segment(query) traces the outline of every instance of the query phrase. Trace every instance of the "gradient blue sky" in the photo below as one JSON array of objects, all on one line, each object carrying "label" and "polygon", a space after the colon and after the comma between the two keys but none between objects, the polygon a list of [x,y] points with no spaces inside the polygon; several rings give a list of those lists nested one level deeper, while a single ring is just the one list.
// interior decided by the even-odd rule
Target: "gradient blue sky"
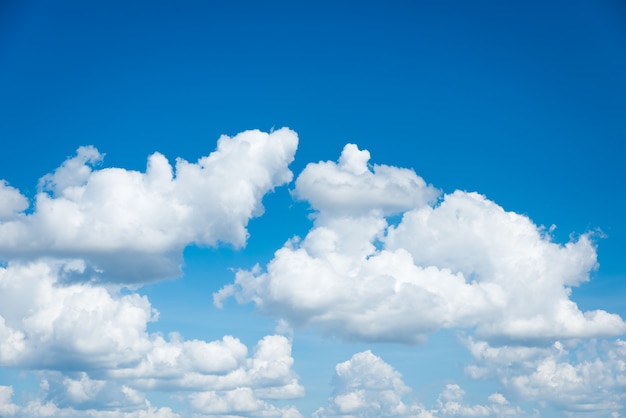
[{"label": "gradient blue sky", "polygon": [[[563,244],[593,230],[599,268],[590,272],[591,281],[572,288],[571,297],[581,311],[600,309],[626,318],[626,193],[626,5],[620,1],[445,1],[335,2],[163,2],[3,1],[0,7],[0,177],[34,203],[40,177],[53,172],[81,146],[92,145],[106,156],[97,169],[114,167],[145,172],[147,157],[158,150],[173,164],[178,156],[192,163],[215,150],[218,137],[255,129],[267,132],[289,126],[300,138],[294,160],[289,166],[295,180],[309,163],[338,160],[347,142],[371,153],[370,163],[409,168],[446,195],[456,190],[479,193],[506,210],[529,217],[536,225],[553,226],[553,242]],[[438,417],[451,413],[436,403],[448,384],[462,387],[467,405],[482,405],[493,392],[504,394],[510,406],[551,418],[575,413],[567,387],[541,398],[507,386],[499,372],[478,380],[465,371],[474,359],[460,341],[473,333],[473,327],[453,326],[431,332],[426,343],[415,345],[344,335],[340,324],[333,328],[305,326],[286,333],[292,340],[293,370],[306,395],[270,402],[278,408],[291,404],[305,417],[322,407],[321,416],[334,416],[328,398],[342,395],[341,379],[334,377],[336,365],[369,350],[400,373],[411,392],[403,398],[405,405],[418,404]],[[226,242],[215,247],[186,247],[182,277],[127,288],[121,293],[146,295],[160,319],[147,325],[147,333],[180,333],[185,340],[213,341],[232,334],[251,350],[259,339],[274,334],[279,314],[261,314],[254,304],[228,299],[221,310],[213,305],[213,294],[234,281],[236,269],[264,268],[290,237],[305,237],[314,224],[308,199],[296,200],[295,182],[277,187],[263,198],[266,213],[249,221],[247,246],[237,249]],[[67,397],[40,389],[40,380],[84,372],[92,379],[121,383],[88,367],[72,366],[70,357],[46,367],[9,362],[0,348],[0,386],[12,387],[14,412],[25,415],[27,401],[54,402],[68,414],[124,408],[92,401],[72,404]],[[552,337],[537,343],[525,338],[523,347],[546,347],[558,340],[570,348],[572,367],[595,357],[604,359],[622,333],[598,336]],[[145,391],[151,404],[186,416],[192,412],[183,389]],[[610,407],[592,409],[589,416],[606,416],[624,406],[625,383],[608,387]],[[4,268],[14,260],[9,244],[0,253]],[[57,257],[54,249],[41,248],[36,256]],[[35,262],[31,253],[14,258]],[[12,344],[0,334],[0,347]],[[354,412],[355,416],[368,416],[365,409]],[[613,380],[626,379],[623,369]],[[397,212],[388,222],[398,224]],[[494,337],[490,344],[506,344]],[[583,382],[593,388],[597,381]]]}]

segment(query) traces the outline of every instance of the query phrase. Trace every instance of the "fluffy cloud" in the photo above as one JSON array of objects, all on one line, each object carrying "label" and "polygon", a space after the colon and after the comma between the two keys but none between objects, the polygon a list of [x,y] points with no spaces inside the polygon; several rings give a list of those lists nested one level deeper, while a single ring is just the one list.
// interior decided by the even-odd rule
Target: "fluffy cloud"
[{"label": "fluffy cloud", "polygon": [[[254,399],[259,411],[281,411],[266,401],[274,399],[291,399],[305,395],[292,368],[291,343],[286,337],[278,335],[267,336],[260,340],[250,356],[246,346],[234,337],[226,336],[216,341],[184,340],[174,333],[168,338],[146,332],[147,322],[156,320],[158,315],[146,298],[135,293],[121,294],[97,285],[85,283],[63,283],[61,279],[65,272],[85,268],[81,261],[39,260],[30,263],[11,262],[0,270],[0,365],[45,370],[47,394],[39,404],[41,408],[52,408],[58,416],[73,416],[71,411],[97,409],[113,411],[144,410],[147,402],[142,390],[190,393],[190,405],[202,412],[201,400],[211,396],[234,400],[232,412],[239,412],[243,407],[235,402],[240,397],[230,398],[242,390]],[[8,390],[4,389],[0,396],[6,410],[13,408],[6,402]],[[34,404],[20,408],[34,408]]]},{"label": "fluffy cloud", "polygon": [[[459,191],[446,195],[434,206],[426,204],[435,191],[411,171],[390,167],[369,169],[366,164],[369,154],[350,145],[345,147],[338,164],[327,162],[308,165],[296,182],[295,196],[310,199],[311,206],[319,211],[314,227],[302,241],[295,237],[280,249],[264,271],[260,267],[236,273],[236,281],[213,296],[218,307],[225,298],[234,295],[240,303],[254,301],[262,312],[280,317],[295,325],[312,325],[347,338],[381,341],[421,342],[428,333],[440,328],[475,327],[477,334],[486,338],[519,340],[612,336],[626,332],[626,325],[619,316],[601,310],[582,312],[569,298],[570,288],[588,280],[589,273],[597,266],[595,248],[589,235],[583,235],[563,245],[552,242],[550,235],[525,216],[507,211],[479,194]],[[404,210],[401,223],[390,227],[384,215]],[[356,199],[362,211],[352,211],[350,199]]]},{"label": "fluffy cloud", "polygon": [[147,400],[141,405],[131,410],[112,410],[90,409],[78,409],[71,407],[63,407],[58,405],[53,401],[46,401],[39,399],[30,401],[23,405],[14,404],[12,400],[13,390],[12,386],[0,386],[0,416],[5,417],[27,417],[31,418],[42,417],[81,418],[85,417],[94,418],[180,418],[180,415],[173,413],[171,409],[166,407],[158,408],[151,405]]},{"label": "fluffy cloud", "polygon": [[562,342],[558,341],[547,347],[493,346],[483,341],[475,341],[470,338],[466,343],[476,362],[465,369],[474,378],[495,377],[507,391],[523,399],[550,405],[570,416],[617,416],[626,393],[626,342],[619,339],[614,341]]},{"label": "fluffy cloud", "polygon": [[[514,417],[531,416],[520,408],[510,405],[508,400],[501,394],[496,392],[488,397],[488,402],[483,405],[480,404],[470,405],[463,402],[465,392],[458,384],[448,384],[439,396],[437,400],[437,407],[430,411],[432,416],[445,417]],[[535,412],[532,416],[538,416]]]},{"label": "fluffy cloud", "polygon": [[96,271],[104,271],[105,277],[119,281],[143,281],[174,276],[180,273],[182,249],[188,244],[217,245],[220,241],[240,248],[247,240],[247,221],[263,212],[262,199],[267,192],[291,180],[292,174],[287,165],[293,160],[298,141],[296,133],[284,128],[273,132],[247,131],[233,137],[221,136],[215,151],[193,163],[178,158],[174,169],[163,155],[156,153],[150,156],[145,173],[117,168],[95,169],[104,156],[92,147],[80,147],[75,157],[70,158],[52,173],[42,177],[32,214],[22,212],[27,206],[25,197],[4,182],[0,182],[0,256],[5,259],[30,258],[45,255],[87,259]]},{"label": "fluffy cloud", "polygon": [[4,220],[14,218],[21,212],[28,208],[28,200],[15,188],[9,186],[7,182],[3,180],[0,180],[0,222]]},{"label": "fluffy cloud", "polygon": [[336,366],[336,373],[333,381],[335,389],[326,408],[320,408],[315,412],[314,417],[318,418],[336,416],[381,417],[386,416],[413,416],[424,411],[419,405],[407,405],[401,400],[410,390],[404,383],[400,374],[391,366],[368,350],[354,355],[351,359]]},{"label": "fluffy cloud", "polygon": [[155,319],[157,315],[146,298],[135,293],[121,296],[110,293],[105,288],[83,283],[67,285],[62,285],[60,277],[69,272],[82,272],[85,264],[79,261],[40,260],[32,263],[10,262],[6,268],[0,268],[0,364],[6,366],[36,368],[59,368],[72,367],[109,368],[138,361],[152,346],[146,331],[147,323]]},{"label": "fluffy cloud", "polygon": [[416,266],[434,266],[462,275],[468,284],[492,290],[491,298],[483,303],[489,305],[493,314],[481,316],[473,325],[477,325],[477,334],[487,336],[504,336],[512,339],[582,337],[617,335],[626,331],[626,326],[619,316],[600,311],[581,312],[573,301],[569,299],[570,288],[588,280],[589,272],[596,267],[596,253],[589,236],[584,235],[563,245],[553,243],[547,233],[525,216],[506,211],[493,202],[478,194],[457,191],[449,195],[436,207],[425,207],[406,212],[399,226],[390,228],[385,243],[390,251],[405,250],[410,253]]},{"label": "fluffy cloud", "polygon": [[486,404],[469,405],[463,402],[465,392],[456,384],[448,384],[439,396],[436,405],[431,408],[426,408],[419,403],[403,400],[411,390],[403,382],[401,374],[369,350],[353,355],[351,359],[336,366],[336,373],[333,381],[335,389],[328,401],[328,406],[319,409],[313,414],[314,418],[320,418],[340,416],[345,417],[416,417],[423,418],[446,417],[519,417],[528,415],[521,408],[510,405],[507,399],[500,392],[490,395]]},{"label": "fluffy cloud", "polygon": [[18,406],[12,403],[13,388],[9,386],[0,386],[0,416],[4,416],[8,417],[10,416],[14,416],[18,410]]},{"label": "fluffy cloud", "polygon": [[431,186],[427,186],[423,179],[412,170],[382,165],[375,165],[371,168],[367,165],[371,155],[367,150],[359,150],[355,144],[348,144],[344,148],[337,164],[331,161],[308,164],[296,181],[295,197],[306,200],[317,210],[324,214],[345,215],[350,216],[374,213],[388,215],[401,212],[411,208],[422,206],[436,199],[439,192]]},{"label": "fluffy cloud", "polygon": [[226,414],[229,416],[244,416],[265,417],[288,418],[302,418],[302,415],[293,407],[288,407],[280,408],[267,403],[259,399],[250,388],[238,388],[231,391],[194,393],[190,397],[190,404],[194,412],[199,415],[206,416],[222,416]]},{"label": "fluffy cloud", "polygon": [[257,343],[252,357],[247,357],[247,348],[237,339],[226,336],[220,341],[209,342],[197,341],[180,341],[176,339],[169,341],[157,336],[153,341],[152,349],[138,364],[128,368],[122,368],[111,371],[110,376],[120,380],[132,381],[134,386],[142,389],[171,390],[183,390],[202,392],[228,391],[244,387],[252,388],[255,396],[265,399],[289,399],[304,396],[304,389],[298,384],[297,377],[292,369],[291,344],[285,336],[274,335],[265,337]]}]

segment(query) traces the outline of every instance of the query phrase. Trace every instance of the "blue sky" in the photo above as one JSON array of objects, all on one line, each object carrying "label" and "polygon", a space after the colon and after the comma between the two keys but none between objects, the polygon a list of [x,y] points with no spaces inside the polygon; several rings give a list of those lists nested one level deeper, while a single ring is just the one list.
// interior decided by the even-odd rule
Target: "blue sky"
[{"label": "blue sky", "polygon": [[618,1],[445,2],[177,2],[4,2],[0,7],[0,299],[0,416],[133,417],[241,416],[329,417],[410,416],[621,416],[625,402],[626,322],[626,224],[623,220],[626,142],[626,7]]}]

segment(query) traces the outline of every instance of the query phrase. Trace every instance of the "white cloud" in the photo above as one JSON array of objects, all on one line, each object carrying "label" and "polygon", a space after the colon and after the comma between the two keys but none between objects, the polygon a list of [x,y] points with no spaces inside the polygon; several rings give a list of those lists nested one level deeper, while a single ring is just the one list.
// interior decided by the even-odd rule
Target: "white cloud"
[{"label": "white cloud", "polygon": [[368,164],[370,153],[366,150],[359,150],[355,144],[346,144],[337,163],[331,161],[308,164],[296,181],[295,197],[310,202],[312,207],[324,214],[328,213],[351,216],[360,215],[368,215],[372,212],[388,215],[424,205],[436,199],[439,192],[431,186],[427,186],[423,179],[412,170],[382,165],[374,165],[371,170]]},{"label": "white cloud", "polygon": [[[280,335],[267,336],[260,340],[250,356],[246,346],[234,337],[226,336],[216,341],[185,340],[175,333],[167,339],[157,333],[151,334],[146,331],[147,323],[156,319],[158,314],[146,298],[136,293],[119,294],[100,286],[86,283],[62,283],[59,278],[68,270],[84,267],[79,261],[40,260],[27,263],[11,262],[5,267],[0,267],[0,365],[5,366],[48,370],[45,374],[49,394],[40,403],[19,407],[26,408],[52,409],[57,416],[73,416],[73,410],[106,410],[110,411],[143,410],[147,402],[142,390],[195,393],[189,397],[191,403],[210,395],[224,396],[238,389],[250,393],[263,410],[278,411],[269,401],[301,397],[305,394],[293,369],[290,340]],[[4,389],[0,396],[4,410],[12,408],[6,401],[8,390]],[[234,404],[235,412],[241,407]]]},{"label": "white cloud", "polygon": [[407,212],[398,226],[389,228],[386,246],[389,250],[403,249],[409,251],[416,265],[435,266],[463,275],[467,283],[495,290],[487,302],[495,311],[493,315],[482,315],[476,323],[478,335],[517,339],[546,338],[591,337],[621,334],[626,331],[626,325],[619,316],[602,311],[581,312],[573,301],[569,300],[569,287],[578,285],[588,280],[589,274],[597,265],[595,249],[588,235],[584,235],[563,245],[553,243],[548,235],[527,217],[505,210],[481,195],[458,191],[445,197],[441,204],[433,208],[426,207]]},{"label": "white cloud", "polygon": [[463,401],[465,393],[458,384],[448,384],[439,396],[435,406],[427,408],[416,402],[403,400],[412,391],[405,384],[400,373],[369,350],[353,355],[351,359],[336,366],[336,372],[333,382],[335,388],[327,406],[319,409],[313,414],[314,418],[320,418],[340,416],[345,417],[418,417],[423,418],[446,417],[514,417],[529,416],[521,408],[509,404],[508,400],[500,393],[490,395],[486,404],[469,405]]},{"label": "white cloud", "polygon": [[302,418],[302,415],[293,407],[288,407],[280,408],[269,404],[259,399],[250,388],[237,388],[229,391],[215,392],[203,392],[190,395],[190,404],[194,412],[200,415],[207,416],[223,415],[236,416],[269,417],[292,418]]},{"label": "white cloud", "polygon": [[48,372],[39,373],[45,376],[40,386],[45,390],[45,402],[56,405],[60,408],[67,408],[85,410],[94,409],[111,411],[120,410],[124,411],[141,410],[149,403],[143,393],[117,381],[109,379],[105,376],[101,378],[91,378],[87,372]]},{"label": "white cloud", "polygon": [[548,347],[492,346],[485,342],[468,339],[466,343],[476,362],[467,368],[467,372],[474,377],[495,377],[505,389],[519,398],[545,405],[550,405],[570,416],[609,416],[621,410],[626,391],[626,342],[621,340],[607,341],[569,342],[565,344],[558,341]]},{"label": "white cloud", "polygon": [[23,211],[28,208],[28,199],[20,193],[16,188],[9,186],[5,180],[0,180],[0,222],[5,220],[14,218]]},{"label": "white cloud", "polygon": [[117,168],[96,169],[94,165],[104,158],[94,147],[80,147],[76,156],[65,161],[55,172],[42,177],[32,214],[21,213],[26,207],[24,197],[4,182],[0,183],[0,255],[4,259],[37,257],[43,255],[87,259],[97,271],[104,270],[104,277],[118,281],[144,281],[179,275],[183,247],[190,244],[215,246],[220,242],[240,247],[246,243],[248,220],[263,213],[262,198],[266,193],[291,180],[292,174],[288,167],[294,157],[298,139],[294,131],[284,128],[268,134],[256,130],[243,132],[233,137],[221,136],[215,151],[193,163],[178,159],[174,170],[163,155],[156,153],[149,157],[145,173]]},{"label": "white cloud", "polygon": [[12,403],[13,389],[11,386],[0,386],[0,416],[6,417],[15,416],[18,410],[18,406]]},{"label": "white cloud", "polygon": [[336,366],[336,372],[333,382],[335,388],[326,408],[319,408],[313,415],[317,418],[337,416],[372,417],[395,416],[412,416],[424,412],[423,408],[416,404],[405,404],[402,399],[410,390],[404,383],[400,373],[369,350],[353,355],[351,359]]},{"label": "white cloud", "polygon": [[[241,303],[254,302],[263,313],[276,316],[296,326],[312,325],[345,338],[373,341],[421,342],[429,332],[442,328],[475,327],[477,335],[495,340],[542,340],[610,336],[625,333],[626,325],[619,316],[601,310],[582,312],[569,298],[570,288],[588,280],[589,274],[597,265],[595,248],[589,236],[583,235],[563,245],[552,242],[549,235],[525,216],[509,212],[479,194],[458,191],[444,196],[438,204],[429,206],[425,197],[434,190],[411,172],[391,167],[370,171],[365,164],[370,155],[350,145],[344,149],[339,164],[328,162],[309,164],[297,180],[295,195],[310,200],[313,207],[320,211],[313,228],[302,241],[295,237],[277,251],[267,267],[237,272],[234,284],[226,286],[214,295],[215,305],[220,306],[225,298],[233,296]],[[404,210],[402,221],[396,226],[389,226],[384,215]],[[352,198],[365,210],[353,210]]]},{"label": "white cloud", "polygon": [[207,342],[199,341],[181,341],[174,339],[167,341],[158,336],[153,339],[153,348],[138,364],[131,367],[112,370],[110,376],[119,380],[132,382],[135,387],[146,390],[184,390],[202,392],[227,391],[243,387],[251,388],[257,397],[265,399],[290,399],[303,396],[304,391],[292,369],[291,344],[286,337],[275,335],[265,337],[259,341],[251,358],[247,356],[247,348],[238,339],[227,336],[220,341]]},{"label": "white cloud", "polygon": [[180,418],[180,416],[167,407],[158,408],[153,406],[147,401],[131,410],[127,409],[119,410],[83,409],[78,409],[71,407],[61,407],[52,401],[47,401],[39,399],[30,401],[23,405],[14,404],[12,401],[13,389],[11,386],[0,386],[0,416],[5,417],[24,417],[35,418],[39,417],[82,418],[86,417],[93,418]]},{"label": "white cloud", "polygon": [[108,368],[136,362],[151,349],[152,344],[146,332],[146,324],[157,317],[146,297],[137,294],[115,295],[103,288],[84,283],[65,285],[59,282],[59,276],[69,271],[84,268],[81,262],[41,261],[30,263],[10,262],[5,269],[0,267],[0,365],[35,368],[96,367]]},{"label": "white cloud", "polygon": [[[496,392],[490,395],[486,404],[480,404],[470,405],[463,402],[465,392],[458,384],[448,384],[439,396],[437,400],[437,407],[430,411],[433,416],[444,417],[513,417],[532,416],[519,407],[510,405],[508,400],[501,394]],[[536,412],[533,416],[539,416]]]}]

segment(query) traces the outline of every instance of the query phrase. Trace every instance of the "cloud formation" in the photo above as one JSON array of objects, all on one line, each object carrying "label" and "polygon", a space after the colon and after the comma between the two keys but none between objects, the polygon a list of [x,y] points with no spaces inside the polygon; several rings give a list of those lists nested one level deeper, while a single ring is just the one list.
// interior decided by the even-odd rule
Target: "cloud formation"
[{"label": "cloud formation", "polygon": [[[59,279],[66,271],[84,268],[84,263],[78,261],[40,260],[28,263],[11,262],[0,270],[0,366],[45,370],[47,393],[37,405],[13,407],[6,401],[8,389],[4,389],[4,409],[20,411],[24,408],[51,408],[61,416],[74,416],[72,411],[96,408],[113,411],[131,410],[139,413],[147,404],[143,392],[147,390],[188,393],[189,406],[203,413],[207,411],[206,399],[238,399],[245,393],[249,412],[268,412],[269,416],[279,416],[283,409],[275,407],[266,400],[298,398],[305,394],[292,367],[291,343],[286,337],[278,335],[267,336],[260,340],[250,356],[245,345],[230,335],[216,341],[186,340],[174,333],[166,339],[160,334],[146,332],[148,322],[157,320],[158,314],[146,297],[135,293],[121,294],[90,283],[63,284]],[[242,405],[225,402],[224,415],[242,412]]]},{"label": "cloud formation", "polygon": [[[325,162],[309,164],[296,180],[295,196],[308,200],[317,213],[315,224],[304,239],[293,238],[277,251],[267,266],[237,272],[234,284],[226,286],[213,296],[218,307],[226,297],[234,296],[240,303],[254,302],[261,312],[281,318],[296,326],[310,325],[343,338],[371,341],[422,342],[429,333],[441,328],[475,328],[477,335],[487,339],[520,341],[615,336],[626,332],[626,323],[617,315],[600,310],[582,312],[569,297],[570,288],[588,280],[590,272],[597,267],[595,247],[589,234],[583,234],[563,245],[553,242],[548,232],[536,225],[526,216],[507,211],[482,195],[460,191],[445,195],[433,204],[437,192],[411,170],[382,166],[368,167],[369,153],[347,144],[337,163]],[[396,225],[390,225],[386,215],[402,212],[402,220]],[[351,201],[357,201],[358,210],[353,210]]]},{"label": "cloud formation", "polygon": [[348,361],[337,364],[335,376],[333,381],[334,389],[326,407],[319,408],[313,415],[314,418],[346,417],[412,417],[423,418],[446,417],[520,417],[529,415],[521,409],[510,405],[507,399],[500,393],[491,394],[486,404],[471,405],[464,402],[464,392],[458,384],[448,384],[438,397],[436,404],[428,409],[416,401],[404,400],[412,390],[405,385],[399,372],[379,357],[368,351],[354,354]]},{"label": "cloud formation", "polygon": [[376,417],[389,416],[406,416],[421,412],[421,407],[414,405],[407,405],[401,400],[410,390],[404,383],[400,374],[388,364],[368,350],[354,355],[348,360],[336,366],[336,372],[333,382],[335,389],[329,400],[328,407],[318,409],[313,417],[348,416]]},{"label": "cloud formation", "polygon": [[12,187],[4,180],[0,180],[0,222],[4,220],[13,218],[28,208],[28,200],[16,188]]},{"label": "cloud formation", "polygon": [[344,215],[353,216],[374,214],[387,215],[402,212],[408,209],[422,206],[436,199],[439,192],[428,184],[412,170],[384,165],[369,165],[370,153],[366,150],[359,150],[355,144],[346,144],[337,163],[330,161],[308,164],[296,181],[295,198],[308,201],[320,214]]},{"label": "cloud formation", "polygon": [[293,178],[288,166],[294,157],[298,142],[297,133],[284,128],[273,132],[245,131],[233,137],[221,136],[215,151],[193,163],[177,158],[174,169],[162,154],[156,153],[149,157],[145,173],[117,168],[95,168],[105,156],[93,147],[80,147],[75,156],[67,160],[53,172],[41,178],[32,213],[25,213],[27,199],[4,181],[0,183],[0,259],[31,259],[42,255],[86,259],[100,278],[122,282],[142,282],[179,275],[183,248],[189,244],[214,246],[220,243],[241,247],[246,244],[248,220],[263,213],[262,199],[265,194]]},{"label": "cloud formation", "polygon": [[[0,416],[5,417],[27,417],[31,418],[42,417],[81,418],[87,417],[94,418],[180,418],[180,414],[174,413],[169,407],[155,407],[148,401],[144,401],[143,405],[132,410],[103,410],[99,407],[90,409],[77,409],[73,407],[64,407],[57,405],[54,401],[38,399],[29,401],[23,405],[13,403],[13,388],[10,386],[0,386]],[[80,391],[80,388],[75,386],[74,391]],[[134,395],[129,394],[130,398]]]},{"label": "cloud formation", "polygon": [[[336,366],[333,394],[313,416],[483,417],[532,415],[507,401],[512,398],[551,406],[571,416],[617,415],[624,400],[626,349],[623,340],[596,340],[626,333],[626,325],[620,316],[601,310],[582,311],[570,297],[571,288],[585,283],[597,265],[593,233],[578,234],[563,244],[554,242],[549,232],[526,216],[507,211],[481,194],[462,191],[443,194],[409,169],[369,163],[370,153],[348,143],[338,160],[308,164],[296,181],[293,198],[308,201],[314,211],[314,225],[304,238],[292,237],[265,267],[237,271],[234,282],[213,294],[217,307],[232,296],[240,303],[253,302],[262,313],[279,318],[279,328],[289,331],[308,326],[347,340],[422,344],[429,334],[443,328],[462,330],[462,341],[475,360],[464,371],[473,379],[495,379],[501,387],[482,404],[467,403],[462,387],[450,382],[430,407],[418,402],[398,371],[368,350]],[[148,323],[158,321],[159,313],[136,289],[140,284],[179,274],[183,248],[188,245],[246,245],[248,220],[263,213],[262,196],[293,177],[288,168],[298,143],[296,133],[283,129],[270,133],[251,131],[220,139],[216,151],[194,163],[178,160],[173,168],[161,153],[150,155],[145,173],[117,168],[97,168],[104,156],[93,147],[82,147],[51,174],[42,176],[33,208],[18,190],[0,180],[0,261],[0,312],[0,367],[37,370],[42,392],[26,401],[14,403],[13,386],[0,386],[0,416],[179,417],[171,408],[152,406],[146,394],[157,392],[176,397],[193,417],[217,416],[302,417],[290,401],[305,395],[294,368],[291,340],[283,335],[266,335],[251,349],[229,334],[215,341],[186,340],[179,334],[148,333]]]},{"label": "cloud formation", "polygon": [[470,338],[464,341],[475,362],[465,369],[470,376],[477,378],[496,378],[504,389],[519,398],[549,405],[569,416],[619,416],[618,410],[622,409],[621,404],[626,397],[626,342],[620,339],[612,341],[557,341],[548,347],[530,347],[510,345],[493,346],[484,341],[479,341]]}]

